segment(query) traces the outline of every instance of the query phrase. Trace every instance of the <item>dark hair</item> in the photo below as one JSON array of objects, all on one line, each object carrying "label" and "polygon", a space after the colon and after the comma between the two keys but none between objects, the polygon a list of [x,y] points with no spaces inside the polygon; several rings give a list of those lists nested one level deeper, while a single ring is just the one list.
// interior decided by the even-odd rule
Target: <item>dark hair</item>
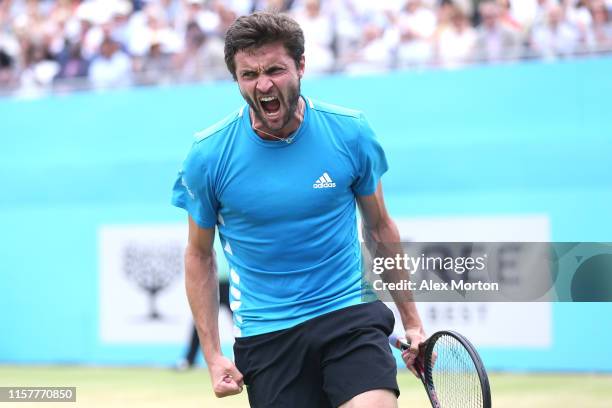
[{"label": "dark hair", "polygon": [[13,64],[14,61],[12,57],[2,49],[0,47],[0,69],[8,69],[12,68]]},{"label": "dark hair", "polygon": [[260,47],[275,42],[281,42],[298,67],[301,59],[304,53],[304,35],[298,23],[288,16],[284,14],[265,12],[256,12],[247,16],[242,16],[235,20],[228,29],[225,36],[225,61],[228,69],[236,81],[236,71],[235,56],[237,52]]}]

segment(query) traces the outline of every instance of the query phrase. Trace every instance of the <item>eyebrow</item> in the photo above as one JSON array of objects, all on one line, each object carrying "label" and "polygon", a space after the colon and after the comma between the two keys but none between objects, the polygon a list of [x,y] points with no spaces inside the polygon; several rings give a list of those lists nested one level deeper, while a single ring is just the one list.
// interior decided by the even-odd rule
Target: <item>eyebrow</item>
[{"label": "eyebrow", "polygon": [[[262,70],[265,72],[270,72],[271,70],[280,69],[286,69],[285,65],[281,63],[275,63]],[[239,71],[240,75],[248,74],[253,73],[259,73],[260,71],[259,69],[247,68],[240,69]]]}]

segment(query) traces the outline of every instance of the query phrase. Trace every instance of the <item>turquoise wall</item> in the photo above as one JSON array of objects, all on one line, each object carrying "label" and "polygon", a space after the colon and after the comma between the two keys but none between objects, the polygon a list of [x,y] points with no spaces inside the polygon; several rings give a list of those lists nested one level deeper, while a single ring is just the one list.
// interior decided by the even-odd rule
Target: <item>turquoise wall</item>
[{"label": "turquoise wall", "polygon": [[[167,364],[183,351],[180,346],[108,346],[99,341],[97,230],[99,225],[180,222],[186,218],[183,212],[169,205],[170,189],[180,164],[191,143],[193,134],[242,105],[241,98],[233,82],[202,85],[133,89],[101,93],[83,93],[32,100],[0,99],[0,331],[0,362],[45,363]],[[612,58],[595,58],[571,62],[518,64],[449,71],[402,72],[379,76],[350,78],[341,76],[303,81],[303,92],[312,98],[364,110],[387,151],[391,169],[384,179],[388,205],[393,215],[406,217],[505,214],[548,214],[554,241],[612,241]],[[555,304],[553,310],[553,346],[548,350],[482,349],[487,366],[496,369],[575,370],[612,370],[612,354],[602,355],[596,350],[606,349],[605,338],[612,326],[611,304]],[[567,359],[579,350],[581,358]]]}]

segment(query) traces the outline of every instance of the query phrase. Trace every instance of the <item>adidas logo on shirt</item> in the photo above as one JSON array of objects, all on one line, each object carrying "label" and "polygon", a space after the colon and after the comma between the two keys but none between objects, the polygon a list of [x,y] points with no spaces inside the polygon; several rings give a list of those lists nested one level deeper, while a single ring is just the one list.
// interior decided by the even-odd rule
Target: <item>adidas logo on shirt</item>
[{"label": "adidas logo on shirt", "polygon": [[313,184],[313,188],[317,189],[322,188],[332,188],[336,187],[336,185],[328,174],[327,172],[324,172],[322,176]]}]

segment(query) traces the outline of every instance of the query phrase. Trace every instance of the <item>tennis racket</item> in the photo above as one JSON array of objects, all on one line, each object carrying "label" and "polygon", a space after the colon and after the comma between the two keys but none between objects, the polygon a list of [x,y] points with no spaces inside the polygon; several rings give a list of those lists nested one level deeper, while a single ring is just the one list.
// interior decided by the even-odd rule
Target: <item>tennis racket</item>
[{"label": "tennis racket", "polygon": [[[464,336],[452,331],[440,331],[435,333],[420,346],[419,355],[416,360],[414,366],[425,388],[433,408],[491,408],[491,402],[490,387],[486,371],[478,354],[474,347]],[[411,347],[407,342],[392,334],[389,340],[391,345],[403,351]]]}]

